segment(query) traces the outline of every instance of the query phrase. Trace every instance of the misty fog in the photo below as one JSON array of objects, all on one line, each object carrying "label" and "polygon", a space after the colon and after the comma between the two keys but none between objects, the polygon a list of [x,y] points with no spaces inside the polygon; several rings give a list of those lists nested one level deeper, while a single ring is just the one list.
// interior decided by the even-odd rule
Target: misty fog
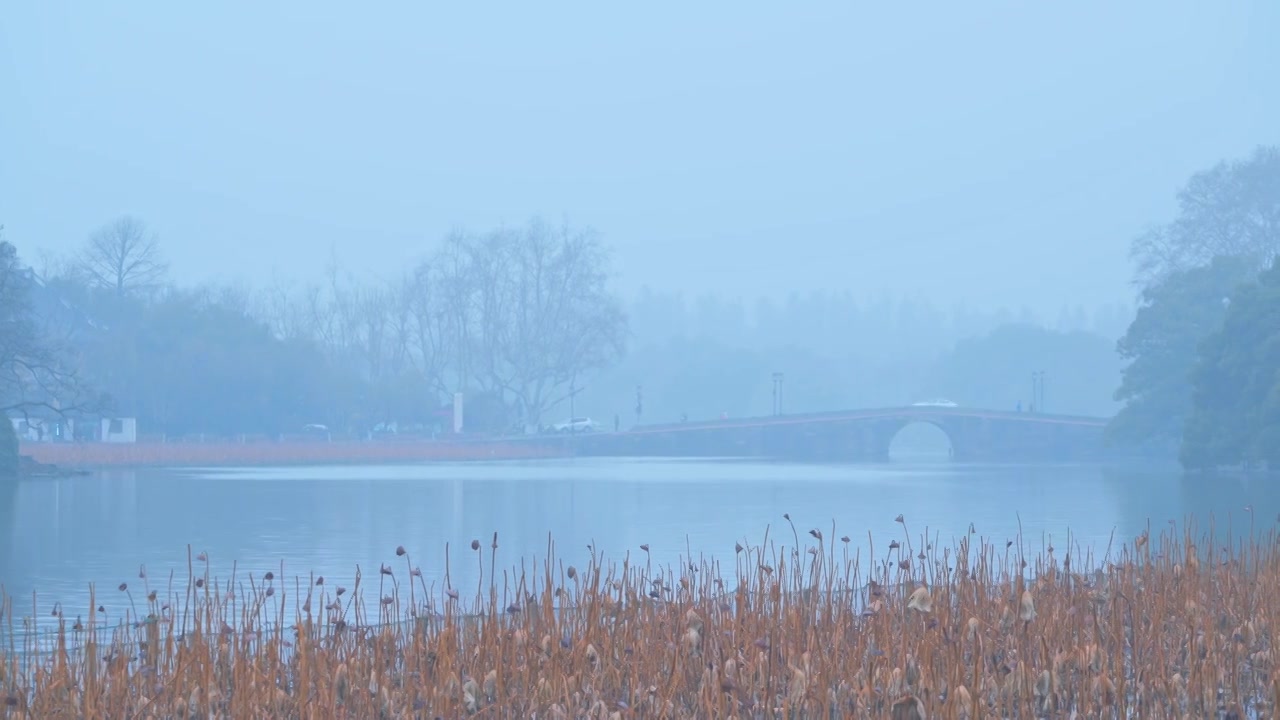
[{"label": "misty fog", "polygon": [[[491,430],[589,415],[605,426],[769,414],[778,381],[786,412],[903,405],[931,398],[997,410],[1031,409],[1044,389],[1043,411],[1112,417],[1125,361],[1116,349],[1142,299],[1131,256],[1136,237],[1176,216],[1179,191],[1191,176],[1276,139],[1280,89],[1257,80],[1277,69],[1280,9],[1272,3],[1086,3],[1063,7],[1002,3],[922,8],[816,3],[801,10],[728,5],[609,10],[586,4],[503,9],[403,7],[374,12],[326,2],[192,8],[141,2],[75,9],[45,4],[9,8],[0,27],[0,84],[9,96],[0,131],[9,141],[0,168],[0,220],[20,266],[31,268],[85,366],[80,376],[115,414],[139,415],[144,434],[235,433],[235,405],[260,407],[250,432],[277,433],[315,422],[365,433],[382,423],[429,424],[457,390],[504,407]],[[579,313],[556,336],[573,360],[548,360],[549,325],[448,313],[450,297],[483,303],[499,269],[547,262],[592,274],[578,295],[537,300]],[[87,270],[94,241],[131,222],[151,272],[115,280]],[[521,250],[537,224],[591,235],[591,262]],[[239,359],[210,355],[237,337]],[[501,282],[514,294],[521,285],[514,269]]]},{"label": "misty fog", "polygon": [[15,4],[0,23],[0,134],[7,139],[0,169],[0,213],[10,238],[28,251],[71,252],[93,228],[125,212],[144,218],[164,240],[176,282],[311,282],[323,272],[331,250],[362,277],[390,275],[455,228],[522,224],[535,214],[601,230],[617,252],[618,288],[629,298],[647,286],[657,291],[783,302],[791,292],[851,292],[860,300],[907,294],[949,309],[958,302],[987,312],[1027,306],[1053,324],[1061,308],[1129,302],[1127,239],[1173,211],[1173,192],[1191,172],[1274,139],[1280,93],[1266,79],[1279,65],[1280,8],[1271,2],[980,3],[909,6],[819,2],[800,9],[719,3],[650,5],[628,10],[578,2],[493,9],[407,5],[373,11],[332,2],[226,3],[203,9],[145,0],[105,5]]},{"label": "misty fog", "polygon": [[1280,1],[655,3],[159,2],[62,3],[38,0],[0,8],[0,709],[4,717],[890,717],[1273,717],[1276,598],[1262,589],[1280,581],[1280,307]]}]

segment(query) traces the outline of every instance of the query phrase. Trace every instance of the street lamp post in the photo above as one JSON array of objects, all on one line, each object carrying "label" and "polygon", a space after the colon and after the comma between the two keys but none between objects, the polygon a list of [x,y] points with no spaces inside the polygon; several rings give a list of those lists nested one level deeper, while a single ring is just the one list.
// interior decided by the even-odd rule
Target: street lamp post
[{"label": "street lamp post", "polygon": [[571,378],[569,391],[570,411],[570,417],[569,422],[570,434],[576,434],[576,422],[575,399],[577,393],[581,392],[582,388],[575,387],[576,383],[576,377]]},{"label": "street lamp post", "polygon": [[1033,411],[1044,412],[1044,389],[1045,371],[1041,370],[1032,372],[1032,394],[1031,399]]},{"label": "street lamp post", "polygon": [[773,414],[776,416],[782,414],[782,384],[784,376],[782,372],[772,372],[773,388]]}]

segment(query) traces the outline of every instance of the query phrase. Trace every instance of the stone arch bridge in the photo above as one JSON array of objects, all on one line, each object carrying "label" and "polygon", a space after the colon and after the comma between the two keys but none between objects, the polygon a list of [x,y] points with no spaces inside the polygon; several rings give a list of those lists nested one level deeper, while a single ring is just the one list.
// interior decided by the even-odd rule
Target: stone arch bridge
[{"label": "stone arch bridge", "polygon": [[1021,461],[1083,461],[1101,458],[1103,447],[1102,434],[1108,420],[1104,418],[938,406],[899,407],[638,426],[626,431],[578,434],[564,439],[573,454],[585,456],[751,457],[822,461],[887,461],[891,442],[900,430],[912,423],[928,423],[942,430],[950,440],[953,459],[964,461],[1016,462]]}]

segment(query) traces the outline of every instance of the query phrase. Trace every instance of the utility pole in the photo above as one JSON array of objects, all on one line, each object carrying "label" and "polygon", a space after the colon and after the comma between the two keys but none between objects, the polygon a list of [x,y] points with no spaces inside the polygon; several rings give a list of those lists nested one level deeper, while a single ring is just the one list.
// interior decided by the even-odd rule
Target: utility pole
[{"label": "utility pole", "polygon": [[1042,402],[1043,388],[1043,371],[1032,371],[1032,378],[1031,410],[1034,412],[1043,412]]},{"label": "utility pole", "polygon": [[576,423],[575,398],[577,393],[581,392],[582,388],[575,388],[576,376],[571,379],[569,392],[570,408],[570,434],[576,434]]},{"label": "utility pole", "polygon": [[784,375],[782,372],[775,372],[772,374],[773,386],[773,415],[778,416],[782,414],[782,386]]}]

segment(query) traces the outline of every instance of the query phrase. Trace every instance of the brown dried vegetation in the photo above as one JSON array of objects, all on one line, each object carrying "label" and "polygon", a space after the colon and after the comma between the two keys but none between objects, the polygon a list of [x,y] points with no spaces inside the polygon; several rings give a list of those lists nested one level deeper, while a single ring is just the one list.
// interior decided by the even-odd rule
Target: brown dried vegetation
[{"label": "brown dried vegetation", "polygon": [[469,604],[450,586],[429,588],[403,548],[396,548],[397,564],[379,567],[377,601],[365,607],[359,576],[350,594],[314,578],[285,583],[274,577],[236,578],[225,584],[209,576],[203,553],[193,562],[186,591],[155,592],[140,569],[146,614],[106,629],[93,611],[73,624],[62,618],[53,639],[15,641],[11,607],[6,607],[9,643],[0,652],[0,717],[227,718],[273,717],[334,718],[501,717],[576,718],[743,718],[1274,717],[1280,679],[1273,661],[1272,631],[1280,620],[1280,556],[1274,531],[1243,547],[1214,548],[1173,527],[1151,544],[1147,536],[1098,560],[1079,548],[1061,554],[1047,546],[1034,558],[1022,557],[1014,543],[988,543],[971,534],[944,550],[926,536],[912,540],[903,521],[904,541],[870,557],[851,550],[847,536],[828,546],[818,530],[804,546],[792,527],[793,545],[737,546],[734,571],[724,574],[716,561],[684,559],[681,569],[651,569],[646,549],[643,564],[593,557],[583,569],[548,561],[496,573],[497,536],[489,546],[471,545],[490,582]]}]

